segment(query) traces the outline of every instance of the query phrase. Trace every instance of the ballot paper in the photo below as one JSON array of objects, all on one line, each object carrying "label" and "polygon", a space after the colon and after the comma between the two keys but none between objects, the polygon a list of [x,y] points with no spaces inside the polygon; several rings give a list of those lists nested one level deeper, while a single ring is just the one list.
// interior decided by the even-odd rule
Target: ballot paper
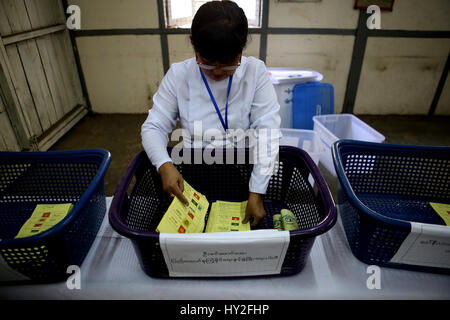
[{"label": "ballot paper", "polygon": [[38,204],[30,217],[21,228],[15,238],[20,238],[29,237],[43,232],[49,229],[57,224],[64,219],[71,210],[72,210],[73,206],[71,203],[65,203],[63,204]]},{"label": "ballot paper", "polygon": [[156,229],[157,232],[172,233],[202,233],[205,226],[205,218],[209,205],[207,198],[192,187],[184,180],[184,190],[183,194],[189,202],[188,207],[184,204],[175,196],[173,200]]},{"label": "ballot paper", "polygon": [[450,204],[435,203],[431,202],[430,203],[431,206],[435,211],[444,221],[447,226],[450,226]]},{"label": "ballot paper", "polygon": [[159,238],[161,248],[169,273],[170,277],[218,277],[280,274],[290,239],[288,231],[280,231],[273,229],[265,230],[257,230],[237,232],[203,233],[181,235],[175,234],[161,233]]},{"label": "ballot paper", "polygon": [[244,220],[247,203],[247,201],[239,202],[217,201],[212,204],[205,232],[210,233],[218,232],[241,231],[250,231],[250,223],[243,224],[242,221]]}]

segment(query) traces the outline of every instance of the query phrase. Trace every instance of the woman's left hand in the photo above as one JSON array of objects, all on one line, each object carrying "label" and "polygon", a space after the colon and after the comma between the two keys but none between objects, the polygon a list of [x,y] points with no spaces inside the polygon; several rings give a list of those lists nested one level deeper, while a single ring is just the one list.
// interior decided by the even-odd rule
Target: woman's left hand
[{"label": "woman's left hand", "polygon": [[250,192],[247,204],[245,217],[243,221],[244,224],[248,222],[249,221],[251,217],[253,217],[253,221],[251,225],[253,227],[255,227],[266,215],[261,195],[257,193]]}]

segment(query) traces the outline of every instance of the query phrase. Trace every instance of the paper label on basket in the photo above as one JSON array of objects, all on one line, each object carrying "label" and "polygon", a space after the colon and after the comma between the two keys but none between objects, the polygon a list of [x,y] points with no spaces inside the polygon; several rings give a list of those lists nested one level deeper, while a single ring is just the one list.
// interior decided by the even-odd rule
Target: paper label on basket
[{"label": "paper label on basket", "polygon": [[446,226],[411,222],[411,231],[390,262],[433,267],[444,268],[450,268],[450,228]]},{"label": "paper label on basket", "polygon": [[171,277],[225,277],[279,274],[289,245],[290,236],[288,231],[271,230],[264,230],[216,233],[178,234],[160,234],[160,245]]},{"label": "paper label on basket", "polygon": [[1,254],[0,255],[0,281],[16,281],[29,280],[31,279],[10,267]]}]

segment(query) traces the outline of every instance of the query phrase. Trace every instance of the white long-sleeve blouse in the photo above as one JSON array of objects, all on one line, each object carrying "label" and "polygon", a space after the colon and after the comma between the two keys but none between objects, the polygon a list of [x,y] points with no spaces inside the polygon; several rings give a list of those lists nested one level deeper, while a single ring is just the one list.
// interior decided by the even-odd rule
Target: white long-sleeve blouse
[{"label": "white long-sleeve blouse", "polygon": [[[148,116],[141,129],[143,147],[152,163],[157,169],[164,163],[172,160],[167,151],[169,135],[175,127],[178,119],[188,134],[184,136],[184,146],[189,145],[196,139],[201,139],[207,130],[216,130],[212,132],[222,132],[225,136],[225,131],[203,81],[195,57],[181,62],[172,64],[153,97],[154,106],[149,110]],[[249,183],[249,191],[264,194],[267,188],[271,174],[261,173],[264,166],[273,168],[275,159],[278,154],[278,148],[280,120],[279,112],[280,108],[274,88],[269,76],[264,62],[256,58],[243,56],[240,65],[234,72],[228,102],[228,128],[245,130],[254,129],[257,143],[259,138],[258,132],[269,132],[267,143],[267,149],[270,154],[268,163],[255,163]],[[223,119],[225,120],[225,111],[227,92],[229,80],[215,81],[205,75]],[[201,133],[198,126],[201,120]],[[194,123],[198,124],[194,131]]]}]

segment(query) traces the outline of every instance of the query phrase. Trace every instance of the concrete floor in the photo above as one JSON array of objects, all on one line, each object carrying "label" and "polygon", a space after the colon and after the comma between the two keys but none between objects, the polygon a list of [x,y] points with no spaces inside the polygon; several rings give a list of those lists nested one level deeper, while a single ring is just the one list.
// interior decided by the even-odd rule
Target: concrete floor
[{"label": "concrete floor", "polygon": [[73,128],[60,139],[49,151],[100,148],[110,151],[112,158],[110,166],[105,177],[105,190],[107,196],[112,196],[121,179],[132,160],[142,149],[141,143],[140,132],[141,125],[146,120],[146,115],[121,115],[123,114],[102,115],[95,114],[87,116],[83,119]]},{"label": "concrete floor", "polygon": [[[112,196],[128,166],[137,153],[142,150],[140,134],[140,128],[147,116],[146,114],[140,115],[102,115],[94,114],[86,117],[81,121],[55,144],[49,151],[100,148],[109,150],[112,155],[112,161],[105,178],[106,196]],[[441,145],[450,146],[450,117],[404,116],[357,116],[363,121],[384,135],[387,143],[426,145]],[[337,192],[337,179],[333,178],[320,163],[319,168],[323,174],[335,199]]]}]

